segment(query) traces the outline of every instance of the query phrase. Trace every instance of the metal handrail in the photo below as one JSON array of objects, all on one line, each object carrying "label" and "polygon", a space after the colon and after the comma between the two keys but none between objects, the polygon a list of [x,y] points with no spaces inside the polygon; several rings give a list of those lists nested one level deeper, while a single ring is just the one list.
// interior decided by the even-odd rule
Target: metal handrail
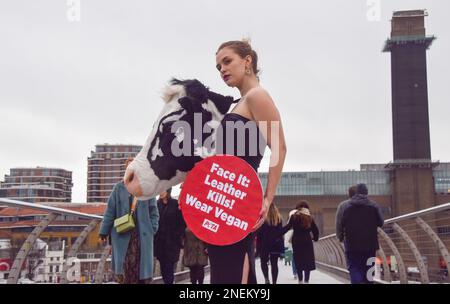
[{"label": "metal handrail", "polygon": [[450,209],[450,203],[446,203],[444,204],[425,209],[407,214],[392,218],[385,221],[384,223],[387,224],[399,221],[413,218],[421,216],[428,214],[446,210],[446,209]]},{"label": "metal handrail", "polygon": [[[75,244],[80,245],[92,230],[96,223],[95,222],[103,219],[103,216],[88,214],[56,207],[49,206],[36,203],[32,203],[20,201],[4,198],[0,198],[0,205],[11,207],[35,209],[48,212],[47,217],[51,217],[50,219],[46,219],[37,226],[42,225],[39,231],[30,234],[21,249],[23,252],[18,254],[13,262],[17,265],[13,269],[14,275],[7,281],[10,283],[17,283],[19,278],[19,271],[28,254],[26,250],[22,250],[26,248],[31,248],[38,237],[50,223],[50,222],[56,218],[56,215],[70,215],[93,220],[78,237]],[[186,279],[188,275],[188,271],[175,272],[176,281],[178,281]],[[76,249],[70,252],[70,256],[75,256],[79,246],[76,246]],[[161,277],[155,277],[154,283],[161,283],[162,279]],[[99,262],[98,269],[103,269],[104,260]],[[100,283],[103,271],[101,271],[98,275],[97,281]],[[63,270],[67,271],[67,266],[65,263]],[[106,251],[108,246],[104,247]],[[71,203],[67,203],[69,207]]]},{"label": "metal handrail", "polygon": [[[52,212],[65,215],[72,215],[81,217],[89,219],[95,219],[102,220],[103,216],[96,215],[83,213],[75,211],[73,211],[61,208],[53,207],[35,203],[31,203],[14,200],[4,198],[0,198],[0,203],[4,204],[5,205],[13,207],[26,208],[41,210],[49,212]],[[69,205],[70,207],[70,203],[66,203]]]},{"label": "metal handrail", "polygon": [[[377,256],[379,255],[382,259],[383,275],[384,280],[376,279],[374,280],[384,283],[392,282],[390,271],[395,271],[397,277],[403,285],[413,281],[419,280],[423,283],[450,281],[448,273],[450,269],[450,257],[448,239],[442,239],[436,230],[436,221],[444,221],[450,222],[450,203],[445,203],[440,205],[388,219],[384,221],[385,229],[378,228],[378,235],[383,244],[380,241],[380,247]],[[322,237],[315,245],[315,251],[317,254],[319,265],[326,270],[330,270],[336,272],[340,275],[348,277],[348,273],[342,254],[343,244],[338,242],[336,233]],[[395,258],[397,267],[396,270],[391,269],[386,256],[385,251]],[[426,215],[436,215],[437,217],[428,221],[423,220]],[[428,264],[428,259],[432,260],[432,264]],[[410,272],[411,267],[417,270]],[[412,219],[413,223],[407,221]],[[442,261],[446,266],[443,267]],[[439,258],[443,260],[436,260]]]},{"label": "metal handrail", "polygon": [[[434,213],[448,209],[450,209],[450,202],[448,203],[447,203],[432,207],[418,211],[399,216],[392,218],[389,219],[384,221],[384,224],[388,224],[396,222],[403,220],[414,218],[428,214]],[[336,233],[319,238],[321,239],[318,240],[322,240],[336,236]]]}]

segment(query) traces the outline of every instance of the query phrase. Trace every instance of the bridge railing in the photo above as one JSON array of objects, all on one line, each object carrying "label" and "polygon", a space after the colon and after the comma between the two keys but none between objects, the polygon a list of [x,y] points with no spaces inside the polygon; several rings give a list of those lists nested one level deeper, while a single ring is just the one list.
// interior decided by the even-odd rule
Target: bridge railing
[{"label": "bridge railing", "polygon": [[[449,253],[450,245],[450,203],[440,205],[386,220],[383,227],[378,229],[379,248],[375,262],[375,280],[382,283],[399,283],[403,284],[414,283],[449,283],[450,257]],[[338,240],[335,234],[320,238],[315,244],[314,248],[316,259],[319,265],[330,271],[343,275],[348,276],[344,245]]]},{"label": "bridge railing", "polygon": [[[76,240],[64,254],[64,262],[61,271],[57,274],[61,279],[59,283],[70,283],[74,281],[73,275],[69,273],[78,253],[83,250],[82,245],[90,234],[95,232],[95,228],[99,225],[103,218],[102,216],[83,213],[66,209],[34,203],[31,203],[3,198],[0,198],[0,206],[31,209],[42,211],[47,214],[38,224],[33,226],[32,232],[28,234],[26,240],[22,243],[20,248],[13,258],[14,260],[8,274],[7,284],[16,284],[23,280],[24,267],[28,259],[33,256],[35,246],[39,238],[49,225],[58,218],[64,221],[66,217],[60,217],[65,215],[78,218],[79,219],[88,220]],[[95,283],[101,283],[104,281],[105,267],[111,256],[111,245],[101,246],[100,251],[96,247],[91,253],[100,256],[99,260],[91,274],[95,274]],[[176,267],[175,281],[187,279],[188,275],[181,262],[182,251]],[[155,265],[154,282],[157,283],[161,282],[159,263],[155,260]]]}]

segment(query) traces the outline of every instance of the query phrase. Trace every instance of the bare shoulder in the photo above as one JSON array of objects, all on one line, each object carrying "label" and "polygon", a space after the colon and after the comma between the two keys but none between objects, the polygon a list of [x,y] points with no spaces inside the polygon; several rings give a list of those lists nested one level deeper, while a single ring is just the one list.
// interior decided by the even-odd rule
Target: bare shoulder
[{"label": "bare shoulder", "polygon": [[246,99],[249,100],[256,100],[260,98],[265,99],[267,98],[271,100],[270,94],[269,94],[267,90],[262,87],[256,87],[249,90],[246,95]]},{"label": "bare shoulder", "polygon": [[257,88],[252,88],[246,95],[246,101],[249,105],[251,107],[270,106],[268,105],[273,106],[274,104],[272,99],[270,95],[267,90],[261,87],[255,87]]}]

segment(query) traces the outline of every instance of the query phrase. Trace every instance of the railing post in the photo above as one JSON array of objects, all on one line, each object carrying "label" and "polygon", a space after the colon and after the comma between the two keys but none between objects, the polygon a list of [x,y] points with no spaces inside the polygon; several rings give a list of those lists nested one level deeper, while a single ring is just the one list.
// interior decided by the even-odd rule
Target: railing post
[{"label": "railing post", "polygon": [[334,243],[331,236],[331,238],[328,239],[328,242],[332,251],[333,255],[333,259],[335,264],[335,266],[340,266],[339,256],[337,248],[336,248]]},{"label": "railing post", "polygon": [[429,282],[429,278],[427,269],[423,260],[420,252],[415,244],[408,234],[396,223],[394,223],[393,226],[394,230],[397,231],[406,242],[413,253],[419,269],[422,284],[428,284]]},{"label": "railing post", "polygon": [[99,221],[100,220],[94,219],[84,229],[77,238],[75,242],[71,247],[67,255],[63,268],[61,282],[62,284],[66,284],[68,283],[67,272],[70,265],[69,266],[69,261],[72,257],[76,257],[76,255],[80,247],[85,240],[89,234],[89,233],[93,231],[97,225]]},{"label": "railing post", "polygon": [[[449,271],[450,273],[450,256],[449,252],[446,247],[442,241],[439,237],[433,230],[422,218],[418,217],[416,219],[416,223],[423,229],[432,240],[438,248],[440,253],[444,259],[446,263],[448,273]],[[450,275],[447,276],[447,281],[450,281]]]},{"label": "railing post", "polygon": [[323,247],[323,243],[321,240],[319,244],[318,242],[320,254],[321,254],[321,261],[324,262],[325,262],[325,259],[326,253]]},{"label": "railing post", "polygon": [[335,238],[333,238],[334,243],[338,251],[341,262],[341,266],[346,269],[347,269],[347,263],[345,253],[340,241],[339,241],[336,236]]},{"label": "railing post", "polygon": [[391,282],[392,280],[391,274],[390,272],[391,270],[387,261],[387,258],[383,249],[380,244],[378,252],[382,259],[384,272],[383,270],[383,277],[385,281]]},{"label": "railing post", "polygon": [[321,241],[319,241],[313,244],[316,252],[317,252],[317,254],[316,259],[321,262],[325,261],[324,260],[324,255],[322,246]]},{"label": "railing post", "polygon": [[394,254],[395,258],[396,257],[400,279],[400,283],[403,284],[408,284],[407,275],[405,265],[401,256],[396,246],[388,235],[380,228],[377,229],[379,235],[384,239]]},{"label": "railing post", "polygon": [[99,262],[96,270],[95,281],[96,284],[101,284],[103,281],[103,277],[104,269],[106,262],[106,261],[110,254],[111,249],[111,245],[106,245],[103,250],[102,253],[101,258]]},{"label": "railing post", "polygon": [[22,246],[15,259],[12,266],[7,280],[7,284],[17,284],[18,280],[19,280],[20,276],[21,269],[30,251],[33,247],[36,241],[49,224],[59,215],[55,213],[49,213],[34,229],[28,236],[26,240]]},{"label": "railing post", "polygon": [[321,249],[323,254],[322,255],[322,262],[325,263],[329,263],[328,258],[329,253],[328,252],[327,248],[326,248],[324,240],[321,240],[320,243]]},{"label": "railing post", "polygon": [[331,238],[327,239],[327,242],[330,247],[331,252],[333,253],[332,258],[333,258],[334,266],[338,266],[339,265],[338,256],[336,251],[337,251],[335,247],[334,246],[333,242]]},{"label": "railing post", "polygon": [[328,242],[328,239],[324,239],[326,240],[323,240],[324,247],[326,251],[326,255],[327,263],[333,265],[334,261],[333,260],[333,256],[334,254]]}]

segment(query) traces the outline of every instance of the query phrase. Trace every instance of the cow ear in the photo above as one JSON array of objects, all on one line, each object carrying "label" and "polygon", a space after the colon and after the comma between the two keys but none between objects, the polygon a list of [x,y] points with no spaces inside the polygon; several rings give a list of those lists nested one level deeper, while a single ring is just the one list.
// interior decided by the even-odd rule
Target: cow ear
[{"label": "cow ear", "polygon": [[185,86],[187,96],[189,96],[195,99],[200,101],[202,103],[207,102],[208,96],[208,91],[206,87],[199,81],[196,79],[192,79],[194,80],[187,81],[187,83]]},{"label": "cow ear", "polygon": [[236,102],[233,97],[229,96],[224,96],[214,92],[210,91],[208,91],[208,99],[209,99],[214,103],[217,108],[222,114],[226,114],[228,111],[232,104]]},{"label": "cow ear", "polygon": [[180,103],[181,108],[185,110],[189,113],[192,112],[192,106],[190,101],[188,97],[184,97],[179,99],[178,100],[179,105]]},{"label": "cow ear", "polygon": [[178,103],[179,103],[182,109],[186,110],[186,112],[190,114],[195,113],[201,113],[205,111],[203,107],[202,106],[203,103],[199,102],[199,100],[191,97],[190,96],[186,96],[179,99],[178,98]]},{"label": "cow ear", "polygon": [[174,84],[168,86],[163,90],[162,95],[163,100],[167,103],[169,102],[175,97],[179,98],[186,95],[185,88],[183,87],[185,86]]}]

